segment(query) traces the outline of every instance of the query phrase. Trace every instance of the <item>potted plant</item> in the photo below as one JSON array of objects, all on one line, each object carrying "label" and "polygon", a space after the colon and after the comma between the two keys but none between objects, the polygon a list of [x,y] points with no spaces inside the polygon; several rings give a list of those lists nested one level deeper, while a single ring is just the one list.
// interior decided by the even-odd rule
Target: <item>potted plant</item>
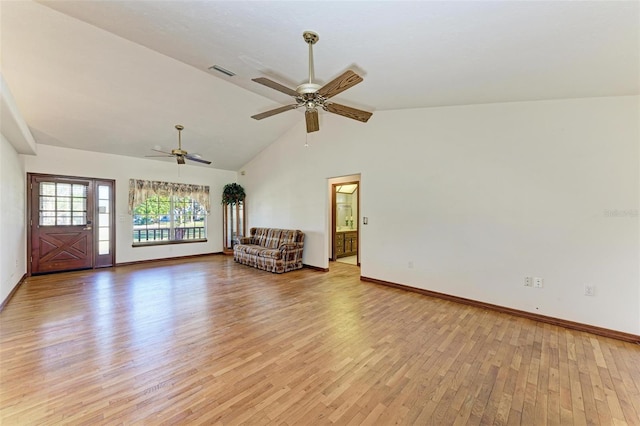
[{"label": "potted plant", "polygon": [[243,187],[236,183],[231,183],[224,186],[222,197],[222,204],[229,205],[233,205],[238,203],[244,201],[246,195]]},{"label": "potted plant", "polygon": [[[246,195],[243,187],[236,183],[231,183],[224,186],[222,197],[222,203],[224,206],[224,218],[225,222],[224,233],[224,246],[225,252],[231,251],[239,238],[244,234],[246,223],[246,219],[244,209],[244,202]],[[234,216],[234,209],[235,211],[235,219]]]}]

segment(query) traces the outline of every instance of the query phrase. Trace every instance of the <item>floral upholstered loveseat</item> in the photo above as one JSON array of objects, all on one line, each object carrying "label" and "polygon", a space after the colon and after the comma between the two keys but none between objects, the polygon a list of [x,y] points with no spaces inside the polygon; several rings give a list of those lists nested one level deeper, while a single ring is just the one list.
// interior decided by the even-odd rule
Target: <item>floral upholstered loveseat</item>
[{"label": "floral upholstered loveseat", "polygon": [[304,233],[299,230],[293,230],[273,228],[250,228],[250,236],[240,238],[239,243],[234,246],[234,260],[239,263],[255,267],[264,270],[276,273],[281,273],[303,268],[302,259],[304,237]]}]

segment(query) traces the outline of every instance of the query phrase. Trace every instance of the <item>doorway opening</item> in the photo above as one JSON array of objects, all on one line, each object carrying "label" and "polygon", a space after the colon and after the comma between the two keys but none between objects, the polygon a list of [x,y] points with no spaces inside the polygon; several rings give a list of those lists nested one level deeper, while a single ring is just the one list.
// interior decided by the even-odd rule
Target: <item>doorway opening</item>
[{"label": "doorway opening", "polygon": [[27,244],[27,262],[29,275],[113,266],[115,259],[115,221],[114,217],[115,195],[115,181],[111,180],[28,173],[28,214],[29,220]]},{"label": "doorway opening", "polygon": [[331,241],[331,245],[330,260],[355,265],[360,266],[359,244],[360,240],[359,222],[360,212],[360,184],[359,175],[344,177],[330,180],[331,186],[331,223],[330,227]]}]

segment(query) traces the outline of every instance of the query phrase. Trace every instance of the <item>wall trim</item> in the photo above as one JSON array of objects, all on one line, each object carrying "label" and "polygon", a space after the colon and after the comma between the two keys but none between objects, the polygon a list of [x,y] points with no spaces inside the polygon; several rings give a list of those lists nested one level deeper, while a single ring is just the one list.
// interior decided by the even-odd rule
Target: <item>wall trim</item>
[{"label": "wall trim", "polygon": [[524,311],[483,302],[418,288],[396,283],[363,276],[360,276],[360,280],[363,281],[395,288],[416,293],[423,295],[442,299],[458,303],[509,314],[515,316],[562,327],[578,331],[586,332],[601,336],[615,339],[637,344],[640,344],[640,335],[637,335],[590,325]]},{"label": "wall trim", "polygon": [[18,282],[13,288],[2,303],[0,305],[0,313],[4,309],[17,291],[18,289],[26,279],[27,278],[27,274],[25,273]]},{"label": "wall trim", "polygon": [[306,268],[322,272],[329,272],[329,268],[324,268],[311,265],[305,264],[303,264],[303,267]]},{"label": "wall trim", "polygon": [[223,252],[212,252],[210,253],[205,253],[192,255],[178,256],[176,257],[158,258],[144,260],[128,262],[117,263],[113,266],[117,267],[122,266],[126,266],[164,261],[171,260],[180,260],[201,257],[205,256],[218,255],[223,255]]}]

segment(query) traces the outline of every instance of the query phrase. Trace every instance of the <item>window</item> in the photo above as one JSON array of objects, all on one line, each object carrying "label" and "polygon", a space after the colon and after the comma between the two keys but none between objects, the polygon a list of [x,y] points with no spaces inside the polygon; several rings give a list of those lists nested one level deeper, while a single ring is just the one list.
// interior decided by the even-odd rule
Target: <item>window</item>
[{"label": "window", "polygon": [[133,214],[133,245],[158,244],[164,244],[173,242],[206,241],[206,209],[190,197],[168,196],[153,195],[149,197],[142,203],[134,207]]},{"label": "window", "polygon": [[39,226],[83,226],[87,224],[87,186],[84,184],[48,182],[40,182],[39,195]]}]

